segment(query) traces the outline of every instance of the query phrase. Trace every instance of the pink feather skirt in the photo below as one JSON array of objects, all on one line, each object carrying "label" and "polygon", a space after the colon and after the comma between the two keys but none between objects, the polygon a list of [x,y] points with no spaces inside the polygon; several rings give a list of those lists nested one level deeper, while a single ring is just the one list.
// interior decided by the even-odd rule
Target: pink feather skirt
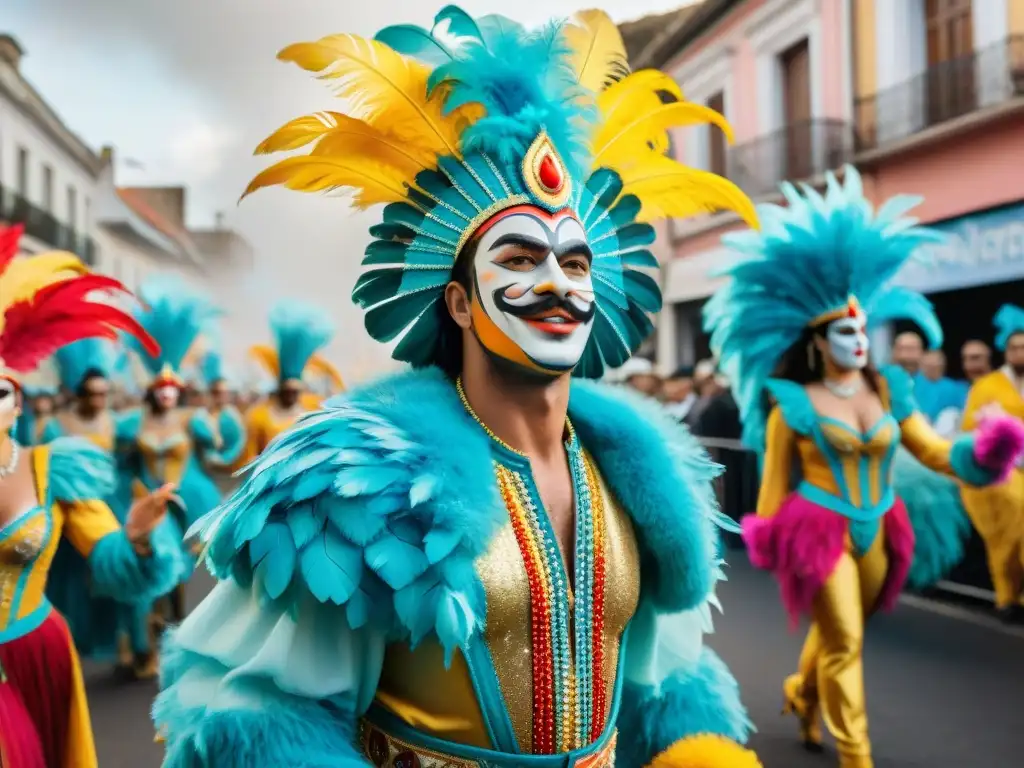
[{"label": "pink feather skirt", "polygon": [[[753,564],[757,567],[772,572],[780,585],[782,600],[794,628],[802,615],[809,615],[818,592],[832,573],[847,546],[849,519],[794,492],[788,496],[773,517],[745,516],[742,522],[742,536]],[[881,523],[889,559],[888,574],[877,606],[888,611],[894,606],[909,572],[914,552],[914,534],[903,502],[898,499],[883,517]]]}]

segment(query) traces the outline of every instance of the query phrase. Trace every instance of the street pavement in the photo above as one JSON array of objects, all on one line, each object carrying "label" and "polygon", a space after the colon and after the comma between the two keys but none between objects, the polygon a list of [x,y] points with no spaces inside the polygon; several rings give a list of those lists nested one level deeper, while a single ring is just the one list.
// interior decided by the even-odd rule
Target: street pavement
[{"label": "street pavement", "polygon": [[[1024,678],[1024,631],[1006,630],[983,614],[959,607],[910,598],[892,614],[877,617],[868,628],[865,656],[868,707],[877,768],[1018,768],[1024,764],[1024,722],[1020,718]],[[834,768],[836,760],[830,746],[824,755],[808,755],[797,742],[795,721],[780,716],[780,680],[793,669],[803,635],[789,632],[773,581],[744,562],[741,554],[733,553],[728,580],[720,592],[726,614],[716,617],[716,631],[708,640],[730,666],[741,684],[744,698],[759,731],[750,742],[767,768]],[[155,685],[115,683],[108,668],[86,663],[85,670],[101,768],[158,768],[161,756],[148,716]],[[193,602],[209,589],[210,578],[200,572],[190,585]]]}]

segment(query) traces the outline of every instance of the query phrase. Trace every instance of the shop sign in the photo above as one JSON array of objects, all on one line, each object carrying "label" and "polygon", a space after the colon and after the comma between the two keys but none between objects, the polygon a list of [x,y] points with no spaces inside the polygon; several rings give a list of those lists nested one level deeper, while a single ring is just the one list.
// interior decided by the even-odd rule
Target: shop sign
[{"label": "shop sign", "polygon": [[894,279],[896,283],[924,293],[932,293],[1024,279],[1024,204],[1016,204],[934,224],[930,227],[947,234],[948,240],[945,244],[931,244],[921,248],[916,258],[907,264]]}]

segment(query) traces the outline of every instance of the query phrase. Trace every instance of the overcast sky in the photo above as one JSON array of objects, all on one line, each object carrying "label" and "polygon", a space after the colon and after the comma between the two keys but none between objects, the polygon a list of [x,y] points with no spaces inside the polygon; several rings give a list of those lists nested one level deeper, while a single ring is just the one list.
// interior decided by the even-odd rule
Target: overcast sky
[{"label": "overcast sky", "polygon": [[[372,217],[352,215],[342,201],[274,189],[263,191],[236,206],[239,193],[266,161],[252,158],[252,148],[274,129],[295,116],[335,107],[327,90],[299,68],[276,61],[276,52],[288,44],[345,31],[369,36],[387,24],[411,22],[427,25],[444,2],[437,0],[4,0],[0,31],[15,35],[26,50],[22,71],[73,130],[94,147],[113,144],[119,157],[118,178],[120,184],[188,184],[192,226],[210,225],[216,210],[253,242],[262,264],[254,282],[279,295],[290,294],[332,306],[344,330],[330,352],[345,373],[360,379],[381,362],[381,351],[364,333],[359,312],[351,307],[349,297]],[[505,5],[494,0],[463,0],[461,6],[474,15],[499,11],[529,24],[596,5],[578,0],[516,0]],[[689,4],[686,0],[605,0],[601,4],[618,22]],[[142,163],[142,169],[125,166],[128,158]]]}]

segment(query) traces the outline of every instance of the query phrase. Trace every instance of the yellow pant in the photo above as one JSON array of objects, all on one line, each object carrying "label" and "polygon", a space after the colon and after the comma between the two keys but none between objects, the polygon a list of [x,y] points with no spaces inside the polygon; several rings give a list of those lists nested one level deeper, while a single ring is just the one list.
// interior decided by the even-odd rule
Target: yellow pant
[{"label": "yellow pant", "polygon": [[994,586],[996,608],[1003,608],[1014,604],[1020,599],[1024,580],[1024,470],[1015,470],[1009,480],[1001,485],[982,488],[962,486],[961,496],[969,517],[985,544],[991,578]]},{"label": "yellow pant", "polygon": [[883,587],[888,568],[888,560],[882,528],[868,552],[863,557],[857,558],[849,545],[816,598],[813,608],[812,624],[800,656],[797,675],[800,679],[799,694],[808,705],[808,712],[816,719],[819,711],[829,731],[836,740],[842,767],[869,768],[872,764],[865,699],[862,652],[866,619],[874,610]]}]

